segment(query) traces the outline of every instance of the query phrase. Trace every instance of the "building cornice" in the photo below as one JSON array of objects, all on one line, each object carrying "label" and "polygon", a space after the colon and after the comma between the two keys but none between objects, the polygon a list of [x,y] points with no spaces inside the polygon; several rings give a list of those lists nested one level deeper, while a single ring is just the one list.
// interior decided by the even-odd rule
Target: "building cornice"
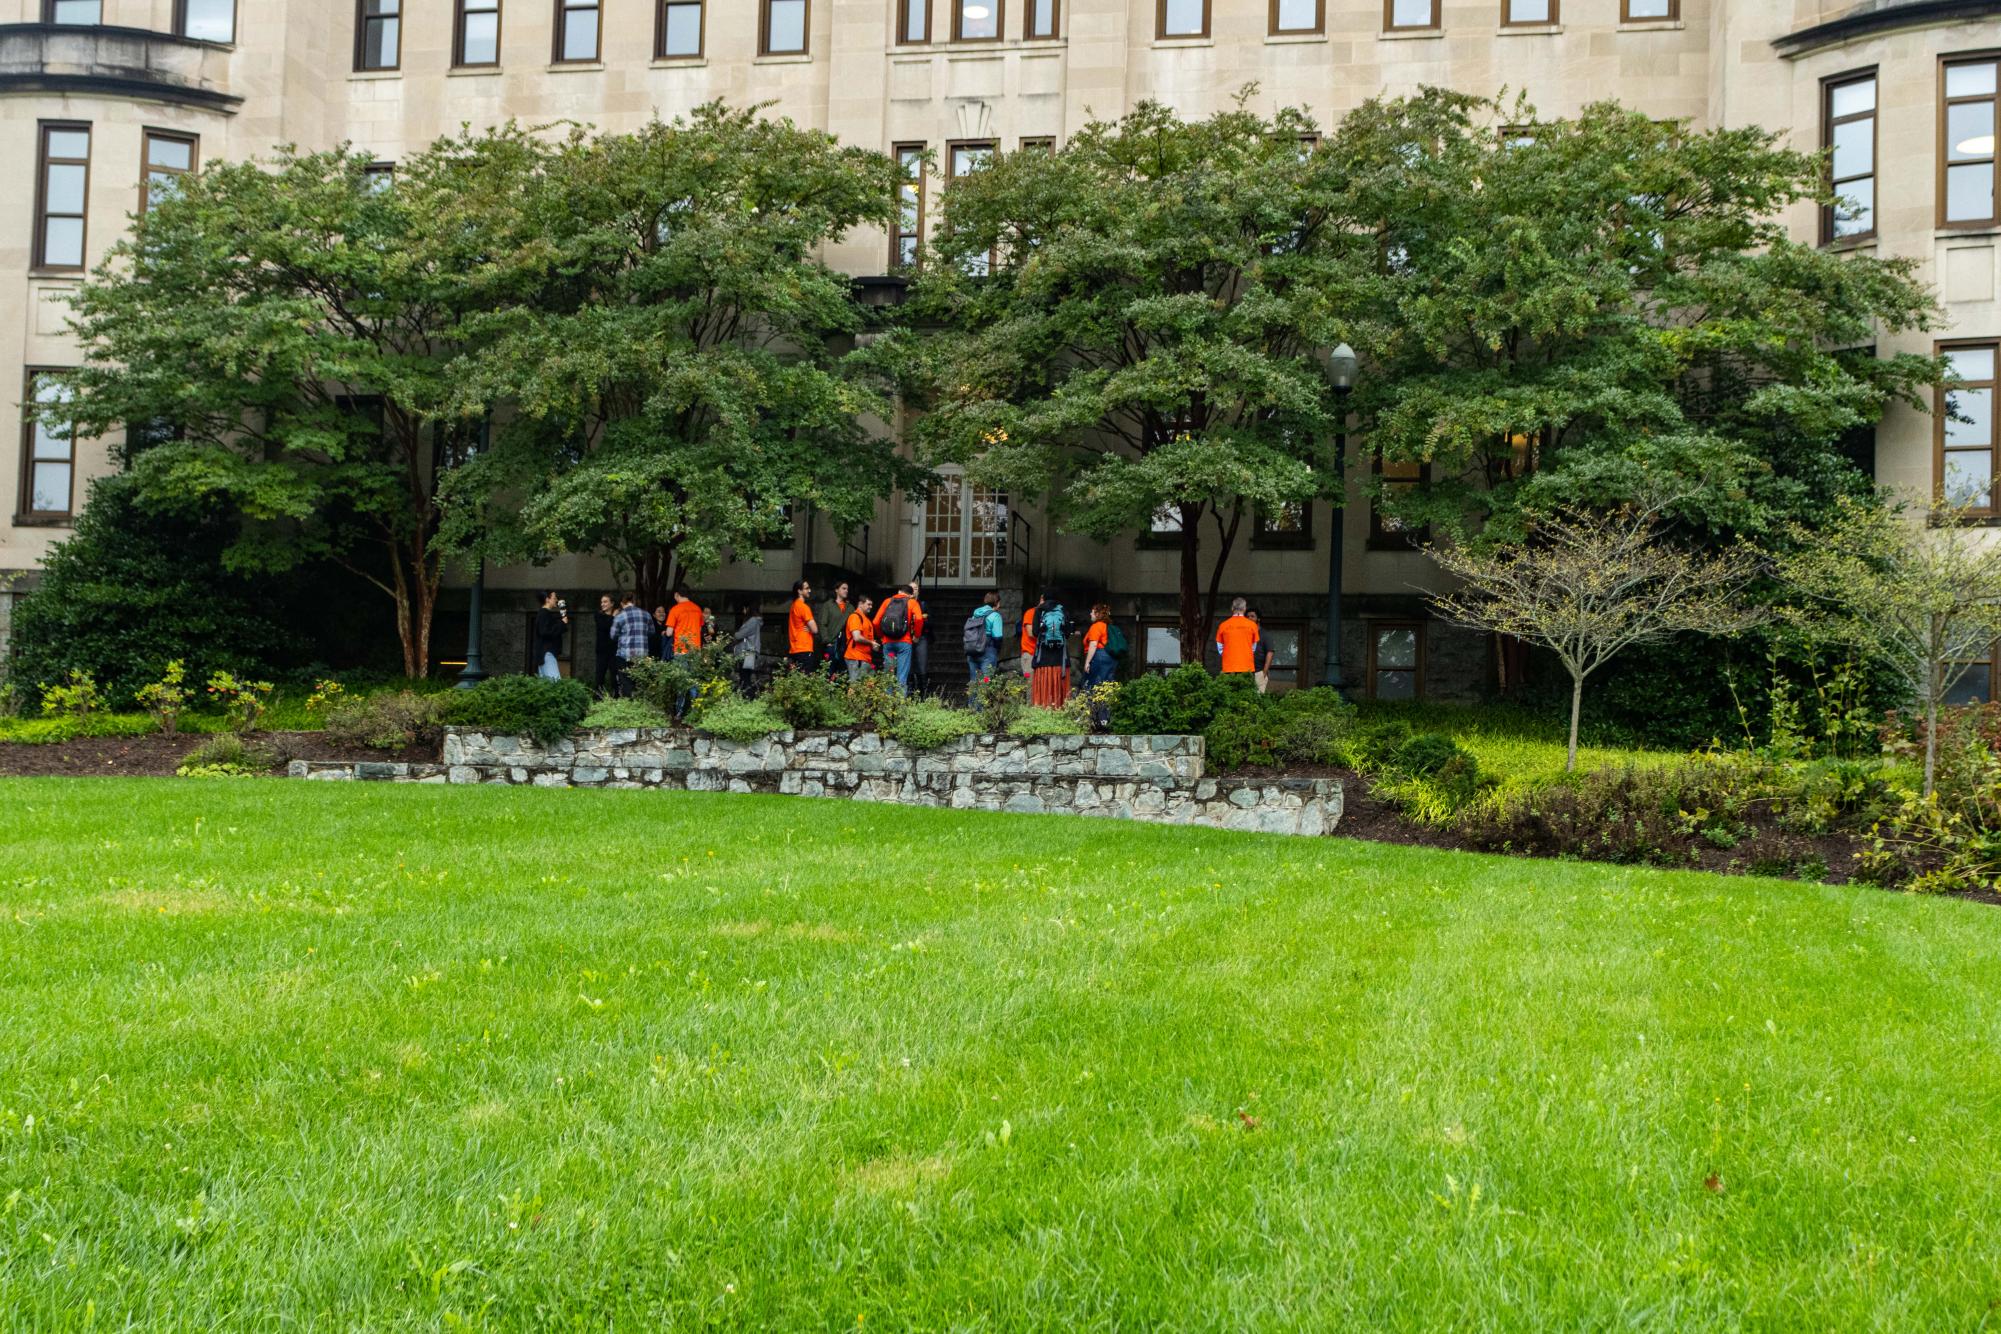
[{"label": "building cornice", "polygon": [[2001,0],[1907,0],[1854,11],[1842,16],[1774,39],[1772,45],[1780,55],[1791,58],[1857,39],[1906,28],[2001,17]]},{"label": "building cornice", "polygon": [[44,23],[0,24],[0,96],[32,94],[76,95],[171,103],[233,115],[245,99],[222,86],[231,48],[170,33],[111,25],[64,25]]}]

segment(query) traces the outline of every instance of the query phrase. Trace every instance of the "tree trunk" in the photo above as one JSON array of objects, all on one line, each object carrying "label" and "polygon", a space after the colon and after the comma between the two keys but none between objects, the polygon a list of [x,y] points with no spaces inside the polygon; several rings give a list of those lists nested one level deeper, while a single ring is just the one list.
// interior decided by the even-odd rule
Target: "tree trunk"
[{"label": "tree trunk", "polygon": [[1582,674],[1573,672],[1573,689],[1571,705],[1566,764],[1566,772],[1574,772],[1577,765],[1581,708],[1581,701],[1584,679]]},{"label": "tree trunk", "polygon": [[1935,789],[1938,717],[1938,672],[1935,666],[1931,671],[1929,687],[1925,704],[1926,712],[1926,729],[1923,780],[1923,795],[1927,798],[1932,797]]},{"label": "tree trunk", "polygon": [[1222,523],[1220,511],[1216,511],[1220,537],[1219,551],[1213,566],[1207,591],[1204,614],[1205,629],[1214,627],[1220,623],[1218,603],[1224,570],[1231,555],[1239,532],[1243,513],[1241,502],[1233,510],[1231,519],[1227,526]]},{"label": "tree trunk", "polygon": [[1198,563],[1200,506],[1183,504],[1178,507],[1181,516],[1179,598],[1179,622],[1182,663],[1200,663],[1205,660],[1200,602],[1200,583]]}]

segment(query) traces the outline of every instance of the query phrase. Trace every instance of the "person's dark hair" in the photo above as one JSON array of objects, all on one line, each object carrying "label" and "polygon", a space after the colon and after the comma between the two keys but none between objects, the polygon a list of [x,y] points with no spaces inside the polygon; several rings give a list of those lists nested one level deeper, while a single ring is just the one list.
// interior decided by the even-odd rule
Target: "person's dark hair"
[{"label": "person's dark hair", "polygon": [[749,603],[742,603],[738,605],[737,614],[740,619],[747,619],[755,614],[755,609],[753,605]]},{"label": "person's dark hair", "polygon": [[619,598],[619,602],[621,606],[631,606],[636,605],[636,592],[628,591],[621,594]]},{"label": "person's dark hair", "polygon": [[984,594],[983,601],[984,605],[999,606],[1001,599],[1001,594],[998,589],[989,590]]},{"label": "person's dark hair", "polygon": [[809,581],[802,579],[794,582],[792,586],[793,597],[798,598],[809,585]]},{"label": "person's dark hair", "polygon": [[907,596],[914,596],[914,586],[910,584],[901,584],[896,586],[895,593]]},{"label": "person's dark hair", "polygon": [[1109,605],[1105,603],[1097,603],[1092,606],[1091,614],[1094,619],[1100,619],[1109,621],[1111,612]]},{"label": "person's dark hair", "polygon": [[690,595],[686,587],[682,585],[676,585],[671,592],[671,598],[675,600],[686,600],[690,599]]}]

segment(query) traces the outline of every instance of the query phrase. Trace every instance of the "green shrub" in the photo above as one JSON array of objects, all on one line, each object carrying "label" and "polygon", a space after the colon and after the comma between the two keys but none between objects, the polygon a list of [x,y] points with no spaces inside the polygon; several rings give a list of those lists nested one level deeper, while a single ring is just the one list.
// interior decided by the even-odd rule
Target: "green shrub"
[{"label": "green shrub", "polygon": [[672,726],[671,718],[653,705],[638,699],[604,699],[596,702],[582,720],[581,726],[590,729],[621,729],[664,728]]},{"label": "green shrub", "polygon": [[997,735],[1059,735],[1055,732],[1021,733],[1016,731],[1016,725],[1030,710],[1028,681],[1019,673],[997,669],[971,698],[970,706],[980,719],[982,732]]},{"label": "green shrub", "polygon": [[491,734],[524,735],[547,745],[572,733],[589,711],[592,701],[589,687],[573,679],[552,680],[530,675],[511,675],[490,678],[471,689],[445,696],[439,722],[471,728]]},{"label": "green shrub", "polygon": [[1386,767],[1397,772],[1416,777],[1431,777],[1461,758],[1472,762],[1472,757],[1460,748],[1453,738],[1439,733],[1424,733],[1413,737],[1395,750]]},{"label": "green shrub", "polygon": [[921,699],[911,699],[901,708],[884,733],[907,746],[921,750],[935,749],[960,738],[981,733],[981,719],[972,712]]},{"label": "green shrub", "polygon": [[1321,711],[1282,711],[1275,755],[1282,763],[1294,765],[1344,766],[1349,762],[1343,742],[1351,729],[1351,716]]},{"label": "green shrub", "polygon": [[1250,699],[1226,711],[1211,721],[1203,731],[1208,761],[1221,769],[1274,766],[1280,762],[1277,751],[1281,727],[1280,713],[1273,702],[1253,694]]},{"label": "green shrub", "polygon": [[1389,767],[1394,757],[1415,735],[1410,725],[1401,719],[1368,724],[1356,731],[1349,745],[1350,754],[1355,765],[1364,771],[1381,770]]},{"label": "green shrub", "polygon": [[41,686],[41,709],[44,716],[84,719],[95,713],[101,702],[100,691],[91,676],[81,669],[73,669],[62,683]]},{"label": "green shrub", "polygon": [[355,745],[384,750],[402,750],[418,744],[434,745],[441,739],[441,716],[448,700],[444,696],[403,691],[341,697],[325,709],[324,731],[329,738],[344,745]]},{"label": "green shrub", "polygon": [[893,673],[875,672],[847,684],[844,693],[845,703],[856,724],[864,729],[887,733],[910,700],[896,690]]},{"label": "green shrub", "polygon": [[272,610],[288,601],[279,581],[236,576],[225,568],[222,555],[237,531],[222,507],[169,516],[140,505],[140,482],[129,474],[114,474],[94,482],[72,532],[46,559],[38,585],[16,605],[11,624],[9,683],[24,707],[34,705],[39,686],[81,671],[97,680],[108,708],[131,708],[138,690],[157,679],[161,663],[182,659],[192,680],[202,680],[217,669],[263,675],[298,656],[295,640],[272,620]]},{"label": "green shrub", "polygon": [[1257,693],[1248,675],[1214,676],[1199,664],[1186,664],[1165,674],[1144,676],[1122,683],[1111,703],[1111,724],[1114,731],[1136,734],[1202,734],[1219,715]]},{"label": "green shrub", "polygon": [[206,690],[212,701],[221,706],[232,730],[242,733],[255,731],[268,706],[274,687],[271,682],[240,680],[229,672],[216,672],[206,682]]},{"label": "green shrub", "polygon": [[1547,856],[1569,856],[1618,862],[1688,864],[1702,845],[1719,846],[1746,835],[1745,816],[1765,791],[1761,773],[1752,767],[1694,760],[1680,765],[1596,770],[1565,782],[1509,792],[1472,809],[1460,829],[1478,847]]},{"label": "green shrub", "polygon": [[191,698],[191,693],[185,686],[185,663],[177,659],[167,664],[161,679],[145,686],[136,692],[137,701],[154,720],[162,734],[171,735],[177,733],[180,717]]},{"label": "green shrub", "polygon": [[257,776],[269,772],[273,764],[272,757],[266,752],[246,742],[240,734],[222,733],[211,737],[190,751],[183,759],[176,772],[180,777],[201,778]]},{"label": "green shrub", "polygon": [[822,729],[852,726],[855,720],[841,686],[820,672],[787,670],[778,673],[771,681],[763,698],[785,721],[788,726],[797,729]]},{"label": "green shrub", "polygon": [[680,654],[670,659],[646,659],[631,666],[627,671],[636,697],[671,716],[679,712],[681,701],[697,695],[706,687],[720,685],[734,689],[735,659],[725,644],[713,643],[693,652]]},{"label": "green shrub", "polygon": [[0,718],[0,742],[20,744],[57,744],[81,737],[127,737],[148,735],[157,729],[152,717],[141,714],[99,712],[82,718],[68,717],[46,718]]},{"label": "green shrub", "polygon": [[731,692],[717,695],[703,706],[697,717],[696,725],[705,732],[734,742],[750,742],[785,730],[785,721],[766,701],[746,699]]},{"label": "green shrub", "polygon": [[[1028,707],[1020,711],[1006,727],[1005,734],[1020,739],[1031,739],[1056,736],[1086,735],[1091,729],[1088,719],[1079,716],[1067,709]],[[987,720],[983,708],[975,715],[980,717],[982,732],[986,729]]]}]

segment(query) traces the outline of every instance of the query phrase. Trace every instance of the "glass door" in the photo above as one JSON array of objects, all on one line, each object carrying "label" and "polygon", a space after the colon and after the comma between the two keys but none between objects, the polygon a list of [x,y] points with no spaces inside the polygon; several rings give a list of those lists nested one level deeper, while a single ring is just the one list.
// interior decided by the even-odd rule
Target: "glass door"
[{"label": "glass door", "polygon": [[926,497],[922,535],[924,551],[919,574],[925,583],[943,585],[985,584],[994,581],[1004,556],[1009,517],[1006,494],[990,487],[977,485],[958,475],[943,476]]}]

